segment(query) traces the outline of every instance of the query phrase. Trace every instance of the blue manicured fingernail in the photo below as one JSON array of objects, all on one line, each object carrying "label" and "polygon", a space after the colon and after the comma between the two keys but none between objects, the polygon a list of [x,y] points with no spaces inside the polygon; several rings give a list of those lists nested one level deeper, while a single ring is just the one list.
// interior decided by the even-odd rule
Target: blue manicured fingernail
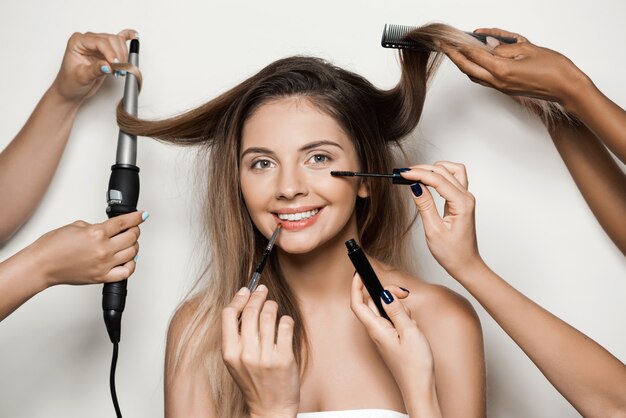
[{"label": "blue manicured fingernail", "polygon": [[411,171],[411,169],[409,168],[399,168],[398,171],[400,172],[404,172]]},{"label": "blue manicured fingernail", "polygon": [[115,71],[114,74],[115,78],[119,78],[119,71]]},{"label": "blue manicured fingernail", "polygon": [[108,66],[106,65],[102,65],[100,69],[101,69],[102,72],[106,74],[110,74],[111,72]]},{"label": "blue manicured fingernail", "polygon": [[134,258],[134,260],[136,263],[138,259],[138,255],[137,254]]},{"label": "blue manicured fingernail", "polygon": [[381,293],[381,297],[386,304],[388,304],[392,303],[394,299],[391,293],[387,290],[383,290]]},{"label": "blue manicured fingernail", "polygon": [[423,191],[422,188],[419,183],[415,183],[410,186],[411,188],[411,190],[414,196],[417,197],[421,196]]},{"label": "blue manicured fingernail", "polygon": [[148,219],[150,215],[148,211],[144,211],[142,214],[142,221],[144,221]]},{"label": "blue manicured fingernail", "polygon": [[125,70],[121,70],[120,73],[123,77],[124,76],[127,74],[127,71]]}]

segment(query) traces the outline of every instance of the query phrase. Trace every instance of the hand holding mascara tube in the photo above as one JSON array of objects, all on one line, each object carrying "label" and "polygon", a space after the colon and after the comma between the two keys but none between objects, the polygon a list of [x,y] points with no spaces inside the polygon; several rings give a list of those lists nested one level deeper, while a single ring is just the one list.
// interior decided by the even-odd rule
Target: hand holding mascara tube
[{"label": "hand holding mascara tube", "polygon": [[383,300],[384,304],[374,307],[368,306],[364,292],[364,283],[371,296],[369,289],[379,285],[371,286],[371,280],[363,280],[356,272],[351,285],[351,309],[364,326],[368,334],[376,346],[379,353],[387,365],[400,389],[406,402],[406,408],[410,416],[442,417],[435,387],[434,362],[430,344],[411,316],[411,311],[400,301],[409,295],[408,291],[397,286],[389,286],[380,293],[381,297],[372,296],[372,300]]}]

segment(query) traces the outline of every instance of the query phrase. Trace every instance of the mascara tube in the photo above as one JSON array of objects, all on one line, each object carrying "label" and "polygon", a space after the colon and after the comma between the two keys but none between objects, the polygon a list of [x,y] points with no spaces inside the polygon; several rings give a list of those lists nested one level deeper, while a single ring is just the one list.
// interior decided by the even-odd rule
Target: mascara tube
[{"label": "mascara tube", "polygon": [[384,290],[384,289],[363,251],[353,238],[344,243],[348,250],[348,255],[372,299],[382,317],[388,320],[390,320],[383,307],[381,301],[381,294]]}]

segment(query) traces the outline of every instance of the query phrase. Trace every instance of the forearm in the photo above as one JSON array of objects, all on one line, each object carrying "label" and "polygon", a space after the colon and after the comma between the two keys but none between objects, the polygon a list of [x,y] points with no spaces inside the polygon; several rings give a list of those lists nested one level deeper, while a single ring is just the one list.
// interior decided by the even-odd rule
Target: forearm
[{"label": "forearm", "polygon": [[510,337],[514,340],[559,392],[585,417],[607,417],[626,405],[626,395],[623,389],[626,385],[626,367],[616,358],[594,341],[536,304],[515,289],[489,269],[486,265],[481,264],[458,275],[457,279],[482,305]]},{"label": "forearm", "polygon": [[585,76],[581,81],[570,86],[571,91],[563,104],[567,110],[574,114],[622,161],[626,163],[626,111],[612,101],[607,97],[595,86],[592,81]]},{"label": "forearm", "polygon": [[0,264],[0,322],[33,296],[47,288],[49,286],[44,276],[40,271],[38,264],[37,257],[33,256],[32,248],[28,247],[1,263]]},{"label": "forearm", "polygon": [[566,122],[557,124],[550,129],[550,134],[557,149],[584,198],[600,224],[609,236],[622,252],[626,255],[626,230],[623,226],[623,221],[626,210],[626,176],[597,137],[585,126],[580,124],[571,124]]},{"label": "forearm", "polygon": [[0,245],[6,242],[31,215],[49,185],[66,145],[80,103],[66,101],[56,92],[54,84],[44,95],[24,126],[13,140],[0,154],[0,203],[4,209],[0,227]]}]

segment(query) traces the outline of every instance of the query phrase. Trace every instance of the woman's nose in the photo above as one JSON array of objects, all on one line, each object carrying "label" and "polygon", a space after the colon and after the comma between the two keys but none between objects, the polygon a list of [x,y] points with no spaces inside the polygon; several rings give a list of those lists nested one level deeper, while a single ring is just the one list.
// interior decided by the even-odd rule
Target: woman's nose
[{"label": "woman's nose", "polygon": [[280,170],[277,180],[276,190],[275,195],[277,199],[291,200],[299,196],[307,196],[308,191],[305,173],[303,173],[301,168],[297,167],[286,167],[282,166]]}]

